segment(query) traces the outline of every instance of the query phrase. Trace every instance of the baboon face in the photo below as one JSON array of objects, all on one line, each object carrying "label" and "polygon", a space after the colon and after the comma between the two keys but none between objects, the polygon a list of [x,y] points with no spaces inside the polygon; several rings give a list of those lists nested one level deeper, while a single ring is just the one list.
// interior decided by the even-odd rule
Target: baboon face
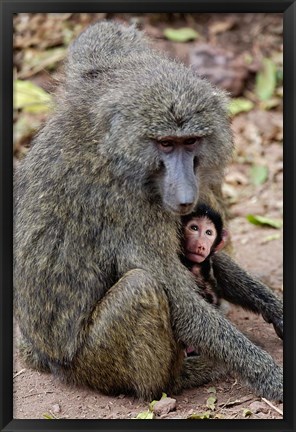
[{"label": "baboon face", "polygon": [[190,261],[199,264],[203,262],[208,258],[223,248],[229,235],[228,231],[223,227],[223,223],[221,215],[211,207],[203,203],[200,203],[193,213],[182,218],[183,228],[183,236],[182,240],[185,257]]},{"label": "baboon face", "polygon": [[218,235],[216,228],[214,224],[209,218],[205,217],[194,217],[184,226],[184,234],[185,252],[186,258],[190,260],[199,264],[203,262],[215,249],[215,243]]}]

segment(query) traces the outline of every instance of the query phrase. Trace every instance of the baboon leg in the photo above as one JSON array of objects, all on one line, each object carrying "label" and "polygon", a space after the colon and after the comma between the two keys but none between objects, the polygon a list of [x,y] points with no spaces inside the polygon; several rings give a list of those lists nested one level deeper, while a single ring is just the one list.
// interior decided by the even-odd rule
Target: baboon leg
[{"label": "baboon leg", "polygon": [[221,377],[226,374],[226,368],[219,365],[214,361],[202,355],[195,356],[191,356],[186,358],[185,359],[181,373],[176,379],[172,388],[172,393],[177,394],[183,389],[194,388],[205,384]]},{"label": "baboon leg", "polygon": [[150,275],[143,270],[135,269],[125,274],[108,292],[95,308],[92,314],[85,343],[70,366],[59,371],[70,381],[81,384],[86,384],[108,394],[132,394],[147,400],[160,397],[162,392],[166,390],[173,376],[180,374],[184,357],[184,349],[176,343],[172,331],[167,297]]},{"label": "baboon leg", "polygon": [[[123,393],[135,395],[146,400],[152,400],[160,397],[163,391],[170,393],[177,394],[184,388],[189,388],[205,384],[218,376],[217,369],[212,360],[199,356],[184,358],[184,344],[176,342],[172,331],[168,301],[164,292],[150,275],[143,270],[136,269],[127,273],[111,288],[103,299],[96,306],[89,320],[84,346],[79,351],[72,363],[68,366],[49,363],[52,371],[68,381],[78,384],[85,384],[108,394],[116,394]],[[22,353],[29,365],[40,370],[49,371],[48,366],[36,352],[31,348],[29,343],[23,339],[21,347]]]}]

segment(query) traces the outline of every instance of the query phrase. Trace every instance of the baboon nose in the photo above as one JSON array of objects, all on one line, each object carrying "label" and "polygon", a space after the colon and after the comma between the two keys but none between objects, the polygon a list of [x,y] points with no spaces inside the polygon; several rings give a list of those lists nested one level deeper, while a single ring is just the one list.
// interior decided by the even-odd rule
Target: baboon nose
[{"label": "baboon nose", "polygon": [[185,202],[187,203],[182,203],[179,205],[181,214],[186,214],[191,212],[193,207],[193,202],[187,202],[189,203]]},{"label": "baboon nose", "polygon": [[180,206],[183,207],[191,207],[193,204],[193,202],[184,202],[186,203],[181,203]]}]

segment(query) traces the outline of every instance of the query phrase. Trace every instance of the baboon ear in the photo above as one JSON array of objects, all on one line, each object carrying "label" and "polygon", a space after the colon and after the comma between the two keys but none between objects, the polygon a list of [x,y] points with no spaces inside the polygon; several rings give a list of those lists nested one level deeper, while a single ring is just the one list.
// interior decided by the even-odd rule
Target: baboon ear
[{"label": "baboon ear", "polygon": [[94,79],[98,77],[102,72],[102,70],[97,69],[93,69],[83,73],[83,78],[88,79]]},{"label": "baboon ear", "polygon": [[218,252],[219,251],[224,247],[227,240],[229,236],[229,232],[225,229],[223,227],[221,234],[222,239],[215,247],[214,253]]}]

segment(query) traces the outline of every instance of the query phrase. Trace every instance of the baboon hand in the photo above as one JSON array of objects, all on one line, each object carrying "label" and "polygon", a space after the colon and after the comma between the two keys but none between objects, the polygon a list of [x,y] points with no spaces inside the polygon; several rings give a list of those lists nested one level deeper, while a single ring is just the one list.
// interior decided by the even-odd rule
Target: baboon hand
[{"label": "baboon hand", "polygon": [[274,319],[272,323],[276,332],[276,333],[279,337],[279,338],[283,339],[283,319]]},{"label": "baboon hand", "polygon": [[281,317],[272,316],[267,313],[262,313],[263,319],[268,323],[272,323],[274,327],[275,331],[279,338],[283,339],[283,318]]}]

